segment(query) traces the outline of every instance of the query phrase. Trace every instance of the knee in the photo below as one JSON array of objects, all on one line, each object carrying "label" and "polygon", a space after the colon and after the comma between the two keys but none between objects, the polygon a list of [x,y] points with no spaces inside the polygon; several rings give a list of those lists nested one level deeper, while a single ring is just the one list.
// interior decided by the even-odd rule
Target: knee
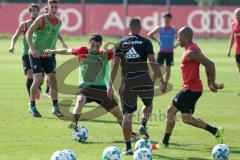
[{"label": "knee", "polygon": [[81,104],[85,104],[86,102],[86,97],[81,95],[80,97],[78,94],[77,99],[77,103]]},{"label": "knee", "polygon": [[173,110],[171,109],[173,108],[168,108],[167,111],[167,118],[170,119],[174,119],[175,118],[175,114]]},{"label": "knee", "polygon": [[191,116],[182,116],[182,122],[186,124],[191,125],[192,124],[192,120]]},{"label": "knee", "polygon": [[28,70],[26,73],[27,79],[33,79],[33,74],[32,70]]},{"label": "knee", "polygon": [[52,73],[48,75],[49,81],[52,82],[56,82],[57,81],[56,76],[56,75]]}]

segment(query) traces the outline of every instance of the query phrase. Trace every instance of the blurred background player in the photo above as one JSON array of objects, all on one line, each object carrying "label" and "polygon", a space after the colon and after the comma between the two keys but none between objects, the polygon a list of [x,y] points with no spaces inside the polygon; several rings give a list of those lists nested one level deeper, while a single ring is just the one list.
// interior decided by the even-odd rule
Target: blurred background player
[{"label": "blurred background player", "polygon": [[[45,95],[50,98],[51,97],[50,88],[50,82],[48,78],[47,77],[46,84],[46,88]],[[60,33],[59,32],[58,38],[60,41],[63,47],[64,48],[68,48],[68,47]],[[49,10],[49,8],[50,7],[46,6],[41,9],[41,14],[40,12],[41,16],[43,14],[47,14]],[[57,64],[56,63],[56,57],[55,55],[57,54],[53,54],[52,56],[55,68],[56,68]],[[55,46],[54,48],[56,48],[56,43]],[[43,79],[44,81],[44,78]]]},{"label": "blurred background player", "polygon": [[[171,70],[171,66],[174,65],[174,53],[173,55],[174,50],[178,45],[177,43],[174,47],[174,40],[175,36],[177,33],[177,29],[173,26],[171,25],[172,15],[171,13],[167,13],[163,15],[164,21],[164,25],[162,26],[158,26],[147,34],[153,40],[159,44],[160,48],[160,50],[157,56],[157,61],[160,66],[160,67],[164,66],[164,62],[166,62],[166,74],[165,81],[168,82],[170,78]],[[153,77],[153,81],[155,82],[156,78],[155,74]],[[156,38],[155,35],[158,35],[159,37],[160,38]]]},{"label": "blurred background player", "polygon": [[236,18],[236,19],[232,24],[232,33],[230,37],[230,39],[229,48],[227,52],[227,56],[230,57],[231,53],[231,49],[232,49],[234,43],[235,43],[236,51],[235,49],[236,56],[235,54],[236,60],[236,61],[238,68],[240,74],[240,8],[238,8],[234,11]]},{"label": "blurred background player", "polygon": [[209,132],[214,135],[217,140],[217,144],[223,143],[223,128],[219,128],[213,127],[208,124],[201,119],[200,118],[196,118],[192,116],[195,110],[195,106],[198,100],[201,96],[203,91],[202,81],[200,79],[200,73],[199,69],[201,63],[205,68],[206,72],[208,81],[208,86],[212,92],[216,92],[220,89],[223,89],[224,85],[222,84],[218,84],[215,82],[216,78],[216,74],[215,67],[214,63],[203,55],[199,47],[195,44],[194,44],[192,40],[193,36],[193,32],[191,28],[187,27],[182,27],[178,33],[178,39],[180,47],[185,47],[185,51],[182,57],[181,72],[183,79],[183,88],[176,96],[173,100],[168,109],[167,114],[167,121],[165,135],[162,141],[158,146],[159,147],[167,148],[169,145],[169,140],[173,130],[175,123],[176,114],[180,111],[182,116],[182,121],[187,124],[199,128],[203,129]]},{"label": "blurred background player", "polygon": [[[29,46],[28,44],[25,36],[30,26],[39,15],[40,8],[39,5],[35,4],[36,3],[31,3],[28,8],[29,10],[30,15],[30,19],[29,19],[25,21],[20,24],[12,38],[11,43],[9,50],[10,53],[13,53],[15,48],[15,45],[19,36],[22,34],[24,36],[23,39],[23,53],[22,57],[24,72],[26,76],[26,86],[28,93],[29,97],[30,95],[30,89],[33,82],[33,72],[31,68],[29,57]],[[40,90],[37,90],[36,95],[36,99],[39,99],[40,97]]]},{"label": "blurred background player", "polygon": [[154,92],[154,88],[152,80],[149,74],[149,68],[148,70],[147,59],[148,59],[154,72],[160,80],[161,85],[163,88],[166,84],[163,79],[162,75],[155,58],[153,48],[151,41],[139,35],[141,30],[141,22],[139,18],[132,18],[129,23],[128,27],[129,31],[129,35],[118,42],[116,50],[113,59],[112,66],[110,74],[110,79],[108,89],[108,96],[113,98],[113,90],[112,86],[114,82],[120,64],[121,62],[122,74],[122,80],[121,85],[119,91],[122,105],[123,119],[123,132],[126,145],[121,154],[128,155],[132,155],[133,153],[131,146],[132,124],[132,120],[133,114],[137,109],[137,97],[140,97],[144,105],[142,109],[142,116],[141,125],[139,129],[139,135],[142,135],[145,139],[149,138],[146,126],[149,118],[152,112],[152,104]]},{"label": "blurred background player", "polygon": [[35,117],[41,117],[41,115],[37,109],[35,102],[35,96],[37,88],[41,82],[43,77],[42,74],[43,72],[46,73],[50,81],[51,91],[51,95],[52,99],[53,107],[52,111],[53,115],[60,117],[63,116],[59,109],[58,104],[58,93],[57,82],[54,63],[53,60],[52,55],[48,55],[44,53],[44,49],[53,49],[55,46],[57,38],[59,34],[61,23],[60,19],[56,16],[59,4],[59,0],[48,0],[49,12],[46,14],[39,16],[30,27],[27,33],[27,39],[30,49],[30,60],[31,66],[33,70],[33,83],[31,87],[30,94],[30,103],[29,112]]}]

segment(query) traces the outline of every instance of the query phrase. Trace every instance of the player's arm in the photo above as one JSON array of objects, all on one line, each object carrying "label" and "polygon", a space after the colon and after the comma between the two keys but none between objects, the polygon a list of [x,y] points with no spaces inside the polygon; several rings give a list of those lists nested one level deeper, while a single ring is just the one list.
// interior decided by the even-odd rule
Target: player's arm
[{"label": "player's arm", "polygon": [[[174,34],[177,35],[178,31],[178,29],[176,28],[174,28]],[[174,49],[178,47],[179,46],[179,42],[178,42],[174,45]]]},{"label": "player's arm", "polygon": [[26,33],[26,38],[29,45],[30,51],[31,49],[30,54],[34,57],[39,57],[39,53],[33,45],[32,41],[32,37],[33,33],[34,32],[40,27],[42,26],[42,17],[39,17],[39,19],[38,17],[30,27],[28,30],[27,35]]},{"label": "player's arm", "polygon": [[150,38],[159,44],[160,43],[159,40],[154,36],[157,34],[159,34],[160,26],[157,27],[148,33],[148,37]]},{"label": "player's arm", "polygon": [[72,49],[69,49],[63,48],[61,49],[57,49],[51,50],[53,49],[48,49],[44,50],[44,53],[49,54],[56,54],[67,55],[72,54]]},{"label": "player's arm", "polygon": [[58,36],[58,40],[59,39],[63,47],[64,48],[68,48],[68,47],[65,42],[63,38],[59,32]]},{"label": "player's arm", "polygon": [[160,81],[164,81],[160,68],[155,58],[154,54],[149,54],[148,57],[148,59],[150,63],[151,67],[153,70],[155,74],[159,79],[160,77]]},{"label": "player's arm", "polygon": [[223,89],[224,87],[224,85],[222,84],[218,84],[215,82],[216,78],[216,71],[214,62],[213,62],[203,55],[201,52],[192,50],[192,52],[191,50],[188,56],[189,59],[192,60],[196,61],[203,65],[204,65],[207,76],[208,81],[208,85],[211,91],[213,92],[217,92],[218,89]]},{"label": "player's arm", "polygon": [[15,48],[15,45],[20,34],[21,35],[24,31],[24,23],[21,23],[17,29],[11,40],[11,42],[9,50],[10,53],[13,53]]},{"label": "player's arm", "polygon": [[232,32],[230,38],[229,43],[229,47],[227,52],[227,56],[230,57],[231,53],[231,50],[233,46],[235,38],[234,40],[234,32]]}]

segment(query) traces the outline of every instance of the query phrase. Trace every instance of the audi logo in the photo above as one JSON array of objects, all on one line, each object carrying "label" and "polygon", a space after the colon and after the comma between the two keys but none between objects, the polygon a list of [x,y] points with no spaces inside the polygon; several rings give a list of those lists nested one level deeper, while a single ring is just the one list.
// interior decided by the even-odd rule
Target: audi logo
[{"label": "audi logo", "polygon": [[[227,10],[217,11],[207,11],[199,10],[195,10],[189,14],[187,21],[188,26],[192,28],[194,32],[199,33],[224,33],[226,34],[231,32],[232,28],[231,24],[235,17],[234,16],[233,12]],[[193,20],[197,18],[198,17],[200,17],[199,24],[201,26],[195,26]],[[227,25],[227,26],[225,25],[226,23]]]},{"label": "audi logo", "polygon": [[[60,8],[58,10],[59,19],[60,18],[62,22],[61,29],[62,31],[73,32],[77,31],[82,26],[83,20],[81,12],[76,9],[72,8],[68,8],[64,9]],[[26,8],[20,12],[18,20],[20,24],[23,21],[28,14],[28,9]],[[76,20],[72,25],[71,20],[72,19]]]}]

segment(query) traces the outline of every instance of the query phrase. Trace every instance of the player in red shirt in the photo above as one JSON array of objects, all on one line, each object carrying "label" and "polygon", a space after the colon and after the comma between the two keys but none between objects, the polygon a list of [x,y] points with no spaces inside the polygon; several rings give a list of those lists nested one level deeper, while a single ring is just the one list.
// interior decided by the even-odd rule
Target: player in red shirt
[{"label": "player in red shirt", "polygon": [[240,8],[238,8],[234,11],[236,18],[236,19],[232,24],[232,33],[230,37],[230,41],[229,48],[227,52],[227,56],[230,57],[231,53],[231,49],[232,49],[234,42],[235,44],[236,49],[235,51],[236,55],[235,58],[236,56],[236,61],[239,71],[240,74]]},{"label": "player in red shirt", "polygon": [[195,110],[195,105],[202,94],[203,89],[199,74],[199,68],[201,63],[205,68],[208,80],[208,86],[212,92],[216,92],[220,89],[224,88],[224,84],[217,84],[215,81],[216,76],[214,63],[203,55],[200,49],[197,45],[193,43],[192,39],[193,35],[193,32],[191,28],[185,26],[180,29],[178,33],[178,39],[180,47],[185,47],[185,51],[182,56],[181,72],[183,79],[183,88],[176,96],[173,100],[168,109],[167,114],[167,121],[165,135],[161,143],[159,143],[158,147],[168,148],[169,144],[169,140],[175,125],[175,119],[177,112],[181,111],[182,117],[182,121],[187,124],[191,125],[195,127],[203,129],[208,131],[216,137],[218,143],[223,143],[223,128],[219,127],[220,128],[213,127],[208,124],[199,118],[196,118],[192,116]]}]

